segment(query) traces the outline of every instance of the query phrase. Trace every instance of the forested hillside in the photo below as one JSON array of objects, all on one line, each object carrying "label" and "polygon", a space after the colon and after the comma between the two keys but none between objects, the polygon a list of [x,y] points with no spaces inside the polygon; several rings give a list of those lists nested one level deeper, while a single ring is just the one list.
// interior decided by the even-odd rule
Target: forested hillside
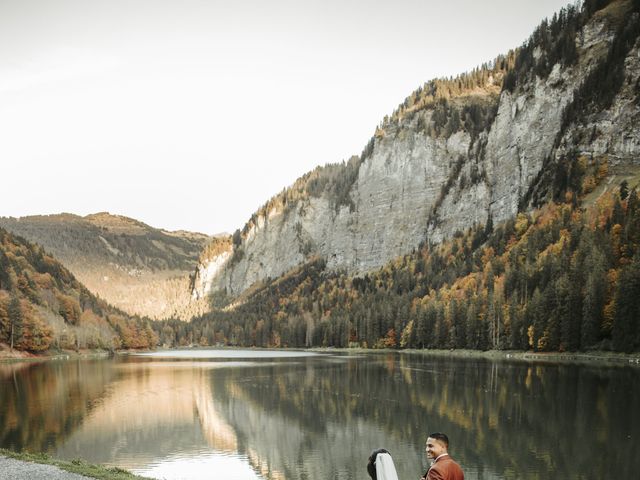
[{"label": "forested hillside", "polygon": [[130,314],[159,318],[178,316],[185,320],[190,318],[189,276],[193,271],[203,246],[209,241],[209,236],[188,232],[169,232],[154,228],[130,218],[104,213],[81,216],[66,214],[12,218],[0,218],[0,227],[41,245],[72,272],[91,292]]},{"label": "forested hillside", "polygon": [[93,295],[64,267],[41,247],[33,244],[0,228],[0,342],[11,348],[24,351],[37,352],[53,349],[77,349],[92,348],[113,350],[119,348],[147,348],[156,346],[157,338],[148,321],[132,317],[116,309]]},{"label": "forested hillside", "polygon": [[437,246],[427,245],[362,277],[327,271],[325,260],[316,259],[238,299],[235,304],[199,318],[188,325],[165,321],[160,328],[161,342],[168,344],[190,343],[280,347],[336,346],[347,347],[510,349],[544,351],[569,351],[599,349],[629,352],[640,350],[640,204],[636,189],[630,189],[628,180],[623,180],[619,188],[606,190],[604,183],[594,192],[592,182],[604,181],[602,165],[592,165],[583,171],[581,192],[600,196],[581,208],[573,191],[565,191],[565,201],[552,203],[495,227],[490,223],[472,228]]}]

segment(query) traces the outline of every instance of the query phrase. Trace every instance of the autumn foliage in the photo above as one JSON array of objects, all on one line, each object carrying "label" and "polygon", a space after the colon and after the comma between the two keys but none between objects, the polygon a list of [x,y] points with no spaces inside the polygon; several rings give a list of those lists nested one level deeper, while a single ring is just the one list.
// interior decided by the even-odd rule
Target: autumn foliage
[{"label": "autumn foliage", "polygon": [[147,348],[156,346],[158,338],[151,328],[150,322],[123,314],[94,296],[74,278],[72,274],[40,247],[0,229],[0,342],[14,349],[33,352],[40,352],[55,348],[79,349],[84,348],[112,349],[119,348]]}]

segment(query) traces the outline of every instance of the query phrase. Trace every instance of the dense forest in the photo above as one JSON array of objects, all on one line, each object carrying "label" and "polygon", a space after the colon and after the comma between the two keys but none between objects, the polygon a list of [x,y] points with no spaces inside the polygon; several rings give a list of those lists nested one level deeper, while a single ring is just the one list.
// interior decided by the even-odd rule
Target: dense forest
[{"label": "dense forest", "polygon": [[[236,300],[234,308],[218,309],[187,324],[169,320],[158,325],[161,343],[172,345],[192,344],[291,347],[325,346],[346,347],[509,349],[544,351],[571,351],[597,349],[629,352],[640,350],[640,205],[637,192],[624,180],[618,189],[604,193],[588,207],[580,207],[572,191],[567,191],[564,202],[552,202],[530,213],[521,213],[514,219],[495,227],[490,223],[471,228],[440,245],[427,245],[363,277],[325,271],[325,261],[318,258],[280,278],[267,282],[247,297]],[[583,178],[583,192],[591,192],[594,182],[602,181],[606,166],[595,164]]]},{"label": "dense forest", "polygon": [[68,349],[95,348],[113,350],[119,348],[144,348],[155,347],[157,339],[149,321],[130,316],[116,309],[93,295],[64,267],[41,247],[27,241],[0,228],[0,343],[4,343],[13,349],[32,352],[37,352],[53,349]]}]

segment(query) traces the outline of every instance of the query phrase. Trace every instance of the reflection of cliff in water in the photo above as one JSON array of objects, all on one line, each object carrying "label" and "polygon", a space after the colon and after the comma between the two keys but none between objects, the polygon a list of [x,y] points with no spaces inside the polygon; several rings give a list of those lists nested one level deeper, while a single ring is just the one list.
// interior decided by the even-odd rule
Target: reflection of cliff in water
[{"label": "reflection of cliff in water", "polygon": [[52,361],[44,363],[32,363],[28,362],[0,365],[0,446],[17,451],[27,450],[36,452],[51,451],[81,425],[85,416],[99,404],[104,394],[105,387],[111,380],[114,371],[103,361],[77,360],[79,361]]},{"label": "reflection of cliff in water", "polygon": [[[556,366],[470,360],[435,359],[418,356],[388,355],[346,360],[346,364],[306,360],[307,366],[285,368],[269,366],[252,369],[250,373],[227,370],[214,377],[213,391],[216,405],[236,431],[240,449],[247,453],[258,470],[275,472],[271,478],[361,478],[364,464],[371,448],[383,446],[392,451],[401,478],[411,478],[424,467],[423,447],[426,433],[436,430],[448,432],[453,442],[453,455],[465,466],[470,478],[603,478],[611,474],[628,478],[640,468],[635,448],[640,429],[640,417],[636,407],[640,402],[640,371],[628,369],[604,369],[570,365]],[[611,440],[629,438],[619,444]]]},{"label": "reflection of cliff in water", "polygon": [[131,468],[144,466],[147,462],[167,457],[178,452],[200,452],[212,449],[220,452],[235,453],[237,449],[237,442],[234,431],[218,415],[212,398],[208,373],[210,365],[203,362],[152,362],[148,363],[124,363],[119,365],[120,376],[109,386],[109,393],[98,408],[91,412],[80,427],[55,453],[62,458],[83,458],[95,463],[114,464]]},{"label": "reflection of cliff in water", "polygon": [[[393,452],[396,459],[411,457],[413,461],[397,463],[400,478],[408,478],[420,471],[419,453],[400,436],[380,427],[374,420],[363,415],[351,414],[350,407],[344,408],[346,404],[353,404],[358,393],[341,390],[342,385],[336,385],[335,390],[325,388],[332,378],[317,379],[327,372],[336,372],[334,366],[316,363],[314,367],[272,366],[253,369],[250,375],[241,377],[235,371],[225,371],[215,377],[213,388],[216,404],[236,430],[240,450],[248,456],[253,466],[263,477],[274,479],[364,478],[366,459],[373,448],[383,445]],[[347,414],[347,418],[341,418],[340,411]],[[343,364],[336,367],[345,368]],[[335,397],[330,400],[324,397]]]}]

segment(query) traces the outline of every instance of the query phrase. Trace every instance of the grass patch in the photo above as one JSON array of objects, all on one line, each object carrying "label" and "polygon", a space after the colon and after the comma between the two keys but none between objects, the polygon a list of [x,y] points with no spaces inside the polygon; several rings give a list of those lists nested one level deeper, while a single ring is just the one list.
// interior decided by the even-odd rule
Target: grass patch
[{"label": "grass patch", "polygon": [[111,480],[131,480],[135,479],[142,480],[148,480],[148,478],[135,475],[123,469],[115,467],[107,467],[99,465],[90,464],[78,459],[70,461],[55,459],[44,453],[32,453],[26,452],[18,453],[0,448],[0,456],[4,456],[10,458],[23,461],[41,464],[52,465],[66,471],[98,479]]},{"label": "grass patch", "polygon": [[612,167],[609,174],[593,191],[586,195],[582,201],[582,207],[588,207],[593,205],[597,200],[600,197],[608,191],[618,189],[622,181],[627,181],[629,191],[640,186],[640,167],[635,165],[626,165],[621,167]]}]

